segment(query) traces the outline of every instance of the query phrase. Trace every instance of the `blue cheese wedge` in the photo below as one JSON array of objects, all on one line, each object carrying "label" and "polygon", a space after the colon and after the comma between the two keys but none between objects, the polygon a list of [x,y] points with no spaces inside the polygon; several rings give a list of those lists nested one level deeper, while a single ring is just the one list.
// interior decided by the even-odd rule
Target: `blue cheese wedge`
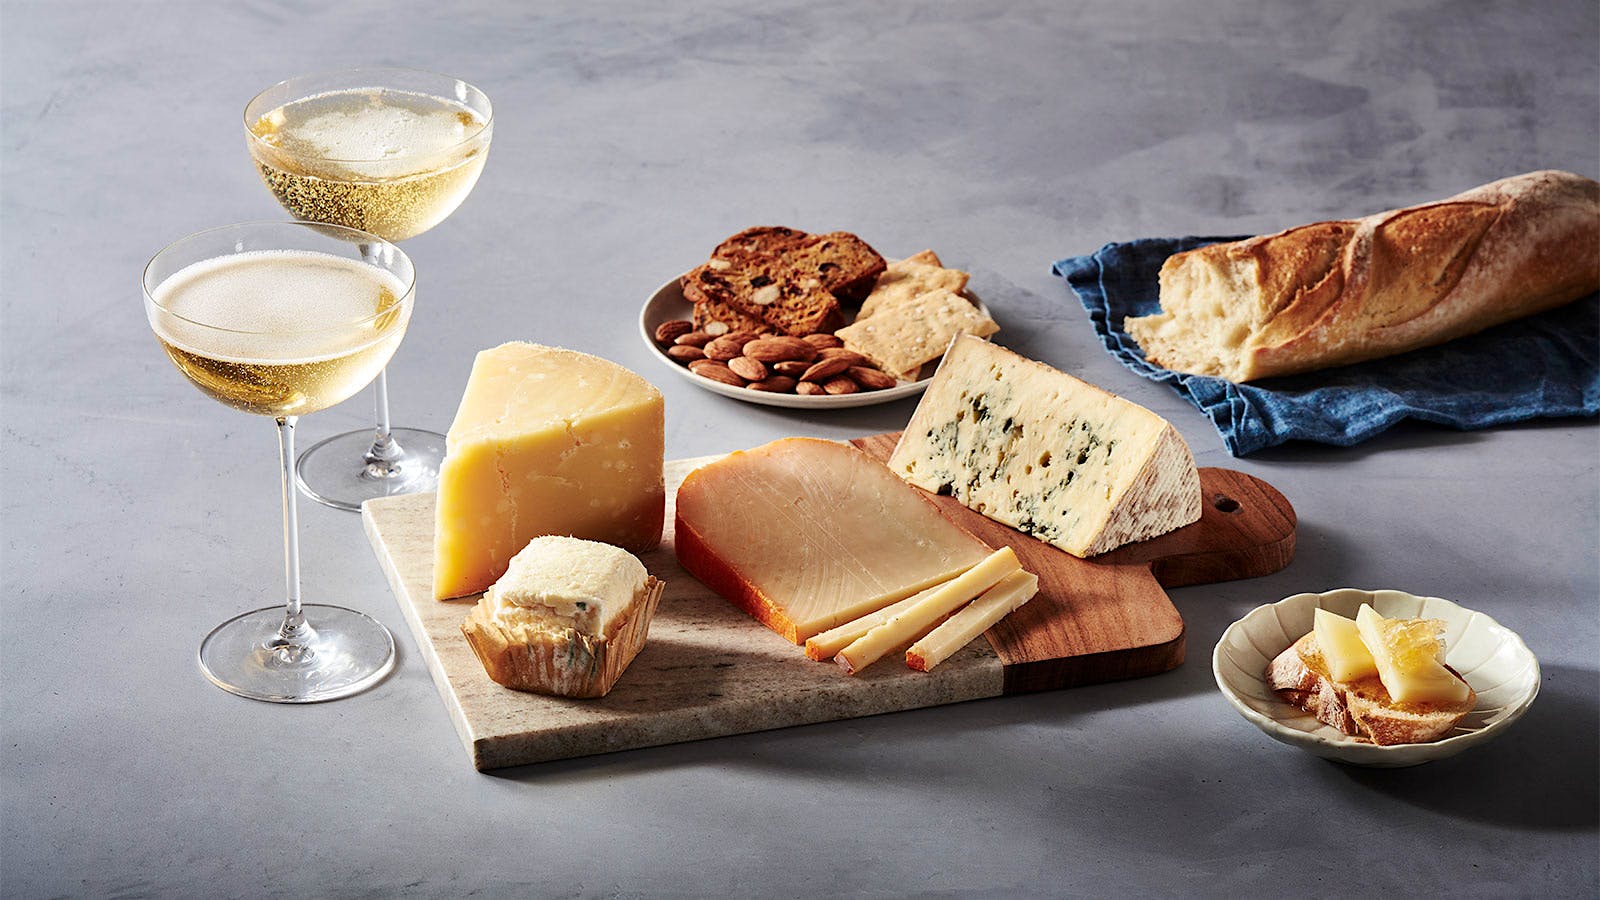
[{"label": "blue cheese wedge", "polygon": [[909,482],[931,492],[954,497],[970,509],[1082,558],[1175,530],[1201,518],[1201,493],[1197,469],[1185,441],[1169,423],[1150,411],[1071,376],[975,337],[956,336],[889,460],[890,469]]}]

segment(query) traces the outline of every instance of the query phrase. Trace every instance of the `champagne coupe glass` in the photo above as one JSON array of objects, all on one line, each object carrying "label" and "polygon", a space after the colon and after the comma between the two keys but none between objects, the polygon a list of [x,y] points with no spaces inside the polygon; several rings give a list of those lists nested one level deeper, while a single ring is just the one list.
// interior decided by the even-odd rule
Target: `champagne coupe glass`
[{"label": "champagne coupe glass", "polygon": [[328,700],[356,693],[378,682],[394,664],[394,639],[383,625],[356,610],[301,602],[295,489],[291,482],[297,417],[344,401],[372,381],[394,353],[406,331],[414,301],[414,269],[401,249],[371,234],[335,226],[298,222],[260,222],[226,226],[196,233],[166,247],[151,260],[142,276],[146,317],[170,360],[201,392],[233,408],[275,419],[279,435],[287,592],[286,607],[261,609],[232,618],[212,631],[200,645],[199,662],[206,677],[225,690],[254,699],[291,703]]},{"label": "champagne coupe glass", "polygon": [[[471,191],[483,169],[493,132],[492,107],[483,91],[452,77],[408,69],[374,67],[300,76],[268,88],[249,102],[244,113],[247,144],[260,174],[280,204],[297,219],[343,225],[398,242],[426,231],[450,215]],[[380,372],[375,382],[376,429],[341,434],[313,445],[299,459],[295,475],[301,490],[321,504],[356,511],[367,498],[434,490],[445,447],[444,435],[420,429],[390,427],[386,375]]]}]

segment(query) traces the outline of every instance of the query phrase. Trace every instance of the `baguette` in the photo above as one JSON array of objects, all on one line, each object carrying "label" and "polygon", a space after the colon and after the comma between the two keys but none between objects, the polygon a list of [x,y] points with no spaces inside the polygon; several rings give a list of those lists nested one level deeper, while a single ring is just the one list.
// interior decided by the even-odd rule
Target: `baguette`
[{"label": "baguette", "polygon": [[1125,327],[1151,362],[1176,371],[1244,382],[1364,361],[1437,344],[1570,302],[1600,289],[1600,183],[1571,173],[1547,170],[1500,180],[1440,201],[1343,221],[1320,222],[1233,243],[1217,244],[1173,255],[1160,269],[1161,314],[1126,318]]}]

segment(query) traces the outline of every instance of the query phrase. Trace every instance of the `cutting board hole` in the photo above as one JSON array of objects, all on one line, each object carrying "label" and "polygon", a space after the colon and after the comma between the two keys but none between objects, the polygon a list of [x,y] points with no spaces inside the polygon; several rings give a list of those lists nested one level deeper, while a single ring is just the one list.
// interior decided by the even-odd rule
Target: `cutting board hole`
[{"label": "cutting board hole", "polygon": [[1240,510],[1241,506],[1237,501],[1223,494],[1217,494],[1213,496],[1212,505],[1218,510],[1224,513],[1234,513]]}]

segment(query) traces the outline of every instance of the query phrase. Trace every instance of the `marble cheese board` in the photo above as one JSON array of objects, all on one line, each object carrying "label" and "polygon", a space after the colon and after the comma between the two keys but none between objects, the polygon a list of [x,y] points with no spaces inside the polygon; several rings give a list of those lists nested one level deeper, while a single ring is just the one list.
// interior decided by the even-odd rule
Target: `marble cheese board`
[{"label": "marble cheese board", "polygon": [[[1285,567],[1294,553],[1295,515],[1289,503],[1270,484],[1226,469],[1200,469],[1205,511],[1201,521],[1167,535],[1083,561],[966,510],[949,498],[935,498],[945,513],[992,545],[1009,544],[1042,584],[1038,596],[928,674],[887,659],[853,677],[829,663],[819,663],[704,587],[678,565],[672,551],[672,499],[685,474],[716,456],[667,462],[667,533],[659,549],[640,556],[648,570],[667,584],[645,647],[609,695],[596,700],[570,700],[508,690],[489,680],[458,628],[479,595],[441,602],[431,598],[434,495],[407,495],[367,501],[361,514],[367,534],[473,765],[482,770],[890,712],[982,698],[1157,674],[1184,661],[1184,624],[1163,588],[1265,575]],[[897,434],[861,438],[852,442],[877,458],[887,458]]]}]

